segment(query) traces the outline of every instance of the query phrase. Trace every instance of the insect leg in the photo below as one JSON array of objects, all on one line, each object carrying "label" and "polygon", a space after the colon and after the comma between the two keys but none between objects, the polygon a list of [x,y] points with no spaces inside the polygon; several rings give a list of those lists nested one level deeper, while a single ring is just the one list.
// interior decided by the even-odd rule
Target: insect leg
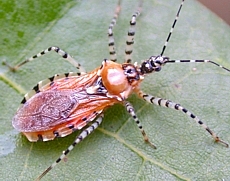
[{"label": "insect leg", "polygon": [[66,157],[67,153],[68,155],[70,151],[74,149],[73,148],[85,138],[97,128],[101,123],[103,118],[103,114],[99,116],[94,122],[94,123],[80,133],[80,135],[76,137],[75,141],[68,147],[56,161],[41,174],[35,181],[39,181],[43,177],[52,169],[62,160]]},{"label": "insect leg", "polygon": [[37,58],[46,54],[51,51],[55,51],[57,53],[72,64],[74,66],[78,69],[79,69],[80,72],[83,73],[85,72],[84,68],[82,67],[81,66],[74,58],[64,51],[62,50],[58,47],[52,46],[54,47],[50,47],[43,51],[23,61],[17,65],[13,67],[12,67],[5,62],[2,63],[9,67],[11,71],[15,71],[20,67],[28,62],[30,62]]},{"label": "insect leg", "polygon": [[126,63],[130,63],[132,60],[131,55],[133,51],[134,38],[135,34],[136,20],[139,15],[140,15],[142,7],[143,2],[141,0],[139,3],[139,6],[137,10],[132,16],[132,18],[130,22],[130,28],[129,28],[127,37],[126,42],[125,57],[125,61]]},{"label": "insect leg", "polygon": [[144,141],[149,144],[155,149],[156,149],[156,146],[152,143],[150,142],[148,137],[145,132],[136,114],[133,107],[129,102],[125,102],[125,106],[127,111],[132,117],[137,125],[142,134],[144,138]]},{"label": "insect leg", "polygon": [[158,105],[159,106],[166,107],[181,111],[186,114],[190,117],[201,126],[213,137],[216,142],[219,142],[223,144],[227,147],[229,147],[228,143],[227,143],[219,138],[216,134],[216,133],[212,131],[209,127],[202,122],[200,118],[199,118],[188,110],[180,105],[180,104],[175,103],[169,100],[155,97],[144,93],[141,91],[138,92],[138,93],[140,97],[141,97],[146,101],[152,104]]},{"label": "insect leg", "polygon": [[115,25],[121,9],[120,3],[121,5],[121,0],[119,0],[114,14],[114,17],[113,17],[108,29],[108,37],[109,39],[108,44],[109,48],[110,60],[116,62],[117,59],[116,54],[115,47],[115,43],[113,35],[113,28]]}]

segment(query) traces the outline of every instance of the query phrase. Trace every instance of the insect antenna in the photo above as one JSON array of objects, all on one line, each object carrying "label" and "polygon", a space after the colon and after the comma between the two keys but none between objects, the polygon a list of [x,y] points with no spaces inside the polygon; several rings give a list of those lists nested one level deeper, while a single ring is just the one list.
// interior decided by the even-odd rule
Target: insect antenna
[{"label": "insect antenna", "polygon": [[163,63],[210,63],[219,67],[229,72],[230,72],[230,69],[227,68],[213,61],[209,60],[168,60],[165,62]]},{"label": "insect antenna", "polygon": [[179,17],[180,12],[182,8],[184,1],[185,0],[182,0],[182,1],[179,8],[175,19],[173,23],[170,31],[164,45],[162,49],[162,51],[160,55],[163,56],[165,50],[169,41],[175,27],[177,21]]},{"label": "insect antenna", "polygon": [[148,59],[143,62],[142,63],[140,67],[140,73],[142,74],[146,74],[154,72],[158,72],[161,70],[162,66],[166,64],[167,63],[210,63],[219,67],[229,72],[230,72],[230,69],[223,66],[213,61],[209,60],[201,59],[193,60],[189,59],[179,60],[170,60],[169,57],[163,56],[164,53],[171,36],[174,29],[177,21],[179,17],[184,1],[185,0],[182,0],[182,1],[177,12],[176,18],[175,19],[173,23],[170,31],[165,42],[164,46],[163,46],[161,54],[158,56],[152,56]]}]

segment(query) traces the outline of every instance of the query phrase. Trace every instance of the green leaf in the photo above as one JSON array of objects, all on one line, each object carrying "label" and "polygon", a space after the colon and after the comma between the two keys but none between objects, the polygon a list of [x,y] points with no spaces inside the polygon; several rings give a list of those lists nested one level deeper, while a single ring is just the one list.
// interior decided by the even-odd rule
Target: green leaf
[{"label": "green leaf", "polygon": [[[228,149],[212,140],[211,136],[191,119],[180,112],[174,110],[150,105],[135,95],[131,95],[129,100],[133,105],[140,120],[151,141],[157,146],[157,150],[153,150],[150,146],[144,143],[142,136],[135,123],[121,105],[116,105],[106,110],[103,123],[93,134],[89,136],[68,155],[66,163],[63,161],[59,164],[45,176],[43,180],[206,180],[230,180],[230,153]],[[0,61],[8,61],[12,66],[50,46],[58,46],[72,55],[89,71],[99,66],[104,58],[109,58],[108,47],[107,29],[112,18],[116,5],[116,1],[79,1],[75,2],[66,0],[58,1],[7,1],[1,0],[0,5],[1,9],[0,14],[1,28]],[[12,128],[11,121],[24,94],[32,88],[39,81],[58,73],[62,73],[76,70],[55,53],[51,53],[25,65],[15,73],[9,71],[6,66],[0,65],[0,118],[1,122],[0,131],[0,166],[1,180],[33,180],[58,158],[62,152],[71,144],[79,132],[74,133],[69,136],[48,142],[32,143]],[[214,131],[223,139],[230,144],[230,116],[229,107],[230,93],[229,89],[230,81],[230,73],[212,64],[196,63],[184,64],[186,63],[166,65],[161,72],[150,75],[143,81],[141,88],[144,92],[179,103],[197,115]],[[230,35],[229,26],[204,7],[195,1],[186,1],[175,29],[166,50],[165,54],[172,59],[210,59],[230,69]],[[142,15],[138,18],[133,57],[138,62],[160,53],[181,1],[160,0],[144,2]],[[122,5],[122,10],[116,26],[114,32],[119,61],[123,62],[126,37],[131,16],[137,6],[137,2],[125,1]]]}]

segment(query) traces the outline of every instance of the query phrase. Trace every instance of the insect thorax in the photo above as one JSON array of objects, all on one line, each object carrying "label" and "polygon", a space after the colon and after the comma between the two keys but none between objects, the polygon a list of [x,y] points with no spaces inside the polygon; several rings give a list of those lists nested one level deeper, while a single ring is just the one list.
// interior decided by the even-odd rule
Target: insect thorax
[{"label": "insect thorax", "polygon": [[106,89],[108,92],[108,97],[116,97],[120,101],[127,99],[129,95],[133,92],[134,89],[138,88],[139,84],[143,78],[139,73],[135,65],[127,63],[121,64],[116,63],[111,61],[106,60],[102,62],[102,66],[100,70],[98,71],[98,75],[101,76],[102,81],[103,85]]}]

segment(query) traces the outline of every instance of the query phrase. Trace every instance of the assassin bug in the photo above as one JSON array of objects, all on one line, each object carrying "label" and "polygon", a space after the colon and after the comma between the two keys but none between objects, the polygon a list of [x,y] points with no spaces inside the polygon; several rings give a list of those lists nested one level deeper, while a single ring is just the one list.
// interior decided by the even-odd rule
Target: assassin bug
[{"label": "assassin bug", "polygon": [[46,80],[40,82],[28,93],[27,93],[22,101],[22,107],[20,107],[13,120],[13,126],[27,136],[30,141],[36,141],[40,140],[45,141],[51,140],[57,137],[62,137],[72,133],[73,131],[81,129],[90,122],[94,121],[88,128],[84,129],[71,146],[70,145],[67,149],[37,180],[39,180],[59,162],[80,142],[95,129],[99,126],[102,121],[104,108],[112,105],[116,103],[121,103],[125,105],[126,109],[135,121],[144,137],[144,140],[154,148],[156,147],[150,142],[135,113],[133,106],[126,100],[133,91],[149,103],[171,108],[177,110],[182,111],[203,127],[207,131],[211,134],[215,141],[222,143],[228,148],[228,144],[222,140],[202,122],[199,118],[183,107],[178,104],[168,100],[155,97],[143,93],[139,88],[139,84],[147,74],[160,71],[163,65],[169,63],[192,62],[207,62],[218,66],[230,72],[230,70],[214,62],[207,60],[171,60],[163,55],[170,37],[174,28],[184,1],[182,1],[175,20],[161,53],[159,56],[152,56],[148,59],[144,60],[139,66],[137,63],[132,64],[131,58],[133,41],[135,33],[136,18],[140,15],[141,3],[139,9],[132,17],[126,43],[126,50],[125,63],[121,64],[116,63],[116,53],[114,48],[113,29],[120,10],[120,2],[118,5],[113,19],[108,29],[109,41],[110,60],[103,60],[102,66],[89,73],[85,73],[84,69],[68,54],[57,47],[51,47],[40,53],[28,59],[14,67],[9,67],[13,70],[17,70],[21,66],[26,63],[33,60],[38,57],[52,51],[56,52],[80,70],[81,73],[69,73],[61,75],[56,75]]}]

